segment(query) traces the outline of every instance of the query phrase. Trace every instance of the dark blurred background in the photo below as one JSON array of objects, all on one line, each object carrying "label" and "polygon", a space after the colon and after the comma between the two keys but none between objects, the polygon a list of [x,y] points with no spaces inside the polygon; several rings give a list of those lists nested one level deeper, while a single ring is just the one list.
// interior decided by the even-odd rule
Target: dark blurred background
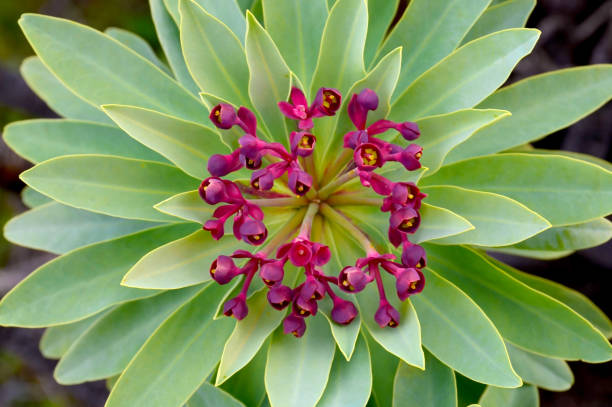
[{"label": "dark blurred background", "polygon": [[[23,12],[35,12],[72,19],[99,29],[115,26],[135,32],[149,41],[155,49],[159,49],[146,0],[0,0],[0,130],[9,122],[36,117],[54,117],[54,113],[30,91],[17,72],[21,61],[32,52],[15,22]],[[539,73],[572,66],[612,62],[612,0],[540,0],[528,23],[528,27],[537,27],[543,32],[534,52],[520,63],[512,77],[511,82]],[[42,331],[0,328],[0,407],[102,407],[107,393],[103,382],[65,387],[57,385],[51,377],[55,362],[44,359],[38,351],[38,342]],[[566,258],[548,262],[511,258],[505,260],[526,271],[552,279],[585,293],[608,314],[612,314],[612,297],[608,292],[609,273],[612,269],[612,242],[598,248],[582,251]],[[535,144],[539,148],[562,149],[591,154],[610,161],[612,157],[612,103],[608,103],[604,108],[568,129],[558,132]],[[542,406],[569,407],[612,407],[612,364],[595,365],[571,363],[576,380],[571,390],[564,393],[540,392]],[[29,165],[10,152],[0,139],[0,226],[13,215],[25,209],[20,202],[19,193],[23,186],[17,175]],[[49,259],[50,255],[11,246],[0,235],[0,297],[36,267]]]}]

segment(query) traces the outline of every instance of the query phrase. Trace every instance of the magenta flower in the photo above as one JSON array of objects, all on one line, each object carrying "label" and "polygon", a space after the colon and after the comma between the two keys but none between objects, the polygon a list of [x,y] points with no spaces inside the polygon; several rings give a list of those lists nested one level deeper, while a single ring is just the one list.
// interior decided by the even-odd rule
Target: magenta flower
[{"label": "magenta flower", "polygon": [[[245,134],[239,140],[239,147],[229,154],[212,156],[207,165],[212,176],[204,180],[199,189],[200,196],[208,205],[218,205],[204,227],[217,240],[223,238],[227,221],[232,218],[233,237],[254,246],[262,246],[262,250],[256,253],[238,249],[230,256],[220,255],[210,267],[211,277],[220,284],[226,284],[238,277],[244,279],[239,294],[225,303],[223,309],[224,314],[240,320],[248,316],[247,293],[257,272],[265,285],[269,305],[280,311],[290,310],[283,323],[283,331],[299,338],[306,331],[306,318],[319,313],[319,301],[332,301],[331,319],[339,324],[349,324],[359,315],[354,303],[338,296],[336,290],[356,295],[375,281],[380,301],[374,319],[382,327],[396,327],[400,322],[400,314],[388,301],[382,278],[395,278],[396,295],[402,301],[424,289],[425,279],[421,269],[427,264],[424,248],[410,242],[409,237],[419,228],[421,201],[426,197],[414,183],[394,182],[375,172],[389,161],[400,162],[407,171],[419,168],[422,148],[414,143],[405,147],[375,137],[390,130],[396,131],[405,140],[412,141],[420,135],[417,124],[409,122],[398,123],[383,119],[367,125],[368,113],[378,108],[379,100],[375,92],[369,89],[353,95],[348,104],[348,114],[356,129],[343,135],[344,148],[351,150],[352,159],[340,174],[331,173],[332,180],[313,177],[315,167],[312,157],[317,145],[317,137],[309,131],[314,127],[313,119],[335,115],[342,104],[342,97],[336,89],[320,88],[310,106],[301,89],[292,88],[289,102],[280,101],[278,105],[283,115],[297,121],[296,129],[288,135],[287,145],[258,138],[256,116],[244,106],[236,110],[231,105],[221,104],[212,109],[210,118],[220,130],[239,126]],[[380,198],[380,211],[389,213],[389,240],[396,248],[402,246],[401,263],[395,262],[395,254],[377,252],[365,234],[353,226],[348,219],[327,204],[327,200],[343,197],[335,194],[333,187],[358,177],[363,187],[372,189]],[[337,270],[338,277],[325,274],[322,269],[330,262],[332,254],[328,246],[313,238],[312,228],[317,217],[334,217],[334,222],[345,226],[355,239],[362,244],[365,256]],[[308,202],[308,209],[300,214],[301,226],[286,227],[285,233],[276,233],[269,242],[261,206],[282,206],[299,202],[299,207]],[[288,263],[303,270],[302,282],[296,286],[285,281],[285,268]],[[221,178],[243,168],[252,171],[249,183]],[[348,154],[339,151],[339,159],[348,159]],[[321,188],[317,182],[328,182]]]}]

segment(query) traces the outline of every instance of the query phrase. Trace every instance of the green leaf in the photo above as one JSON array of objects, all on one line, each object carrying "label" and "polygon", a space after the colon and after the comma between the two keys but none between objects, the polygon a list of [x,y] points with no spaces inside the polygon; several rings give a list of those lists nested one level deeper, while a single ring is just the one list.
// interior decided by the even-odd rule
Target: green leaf
[{"label": "green leaf", "polygon": [[323,31],[320,50],[311,88],[312,96],[321,87],[337,88],[344,96],[347,89],[356,81],[363,77],[365,72],[363,58],[363,53],[367,32],[367,7],[364,0],[338,0],[331,10]]},{"label": "green leaf", "polygon": [[287,143],[288,132],[285,120],[278,107],[278,102],[286,100],[290,92],[291,82],[290,70],[270,36],[250,12],[247,12],[247,32],[245,45],[247,62],[250,74],[249,85],[249,95],[253,105],[263,119],[263,123],[274,141]]},{"label": "green leaf", "polygon": [[72,120],[50,119],[37,119],[11,123],[4,130],[3,137],[6,143],[21,156],[35,164],[56,157],[74,154],[100,154],[155,161],[167,163],[166,159],[131,138],[117,127],[90,122]]},{"label": "green leaf", "polygon": [[394,380],[393,407],[457,407],[457,392],[454,373],[453,370],[439,361],[432,355],[428,352],[425,352],[425,356],[426,370],[416,369],[400,361]]},{"label": "green leaf", "polygon": [[221,95],[233,104],[238,105],[250,106],[248,95],[248,84],[249,72],[243,47],[239,39],[229,28],[216,18],[208,13],[192,0],[180,0],[179,4],[181,15],[180,30],[184,56],[189,70],[202,91],[217,95]]},{"label": "green leaf", "polygon": [[480,398],[487,386],[481,383],[476,382],[469,379],[457,372],[455,372],[455,377],[457,389],[458,406],[464,406],[469,405],[470,407],[474,406],[479,407],[479,406],[475,404]]},{"label": "green leaf", "polygon": [[366,66],[370,66],[389,28],[398,8],[399,0],[368,0],[368,29],[364,53],[364,58]]},{"label": "green leaf", "polygon": [[516,389],[507,389],[488,386],[479,402],[482,407],[539,407],[539,397],[537,387],[526,385]]},{"label": "green leaf", "polygon": [[511,246],[517,249],[531,251],[541,251],[560,252],[580,250],[598,246],[606,242],[612,238],[612,223],[603,217],[589,222],[578,224],[552,228],[541,233],[531,238]]},{"label": "green leaf", "polygon": [[[300,0],[264,0],[263,7],[265,26],[292,71],[308,86],[311,81],[318,55],[322,34],[328,15],[328,11],[325,0],[311,0],[307,2]],[[306,93],[308,89],[303,89]]]},{"label": "green leaf", "polygon": [[400,77],[397,95],[401,92],[425,71],[445,57],[457,47],[466,33],[489,4],[490,0],[478,0],[467,2],[459,0],[412,0],[404,14],[381,47],[381,52],[386,52],[399,46],[403,46],[404,60]]},{"label": "green leaf", "polygon": [[113,27],[105,29],[105,34],[115,39],[142,56],[154,64],[163,71],[169,74],[170,73],[168,69],[159,59],[149,43],[141,37],[136,34],[129,31]]},{"label": "green leaf", "polygon": [[55,202],[49,202],[12,218],[4,227],[4,234],[6,239],[16,244],[57,254],[61,254],[86,245],[120,237],[160,225],[159,223],[131,220],[116,218],[66,206]]},{"label": "green leaf", "polygon": [[[433,176],[425,178],[421,181],[421,185],[453,185],[469,189],[478,190],[500,194],[519,201],[545,218],[554,226],[559,226],[584,222],[607,215],[612,212],[612,173],[598,166],[570,158],[557,156],[514,153],[479,157],[463,161],[444,167]],[[580,202],[580,206],[568,205],[567,202]]]},{"label": "green leaf", "polygon": [[189,177],[173,166],[154,162],[99,155],[76,155],[57,158],[46,161],[21,174],[21,178],[26,184],[64,204],[113,216],[154,221],[167,221],[176,219],[156,211],[153,206],[159,202],[180,192],[197,189],[199,182],[195,179]]},{"label": "green leaf", "polygon": [[390,107],[390,99],[396,84],[401,66],[401,49],[397,48],[384,57],[377,66],[362,79],[356,82],[344,96],[343,104],[338,113],[337,124],[335,117],[318,119],[317,124],[322,120],[315,134],[327,136],[318,138],[316,152],[314,156],[317,166],[323,171],[324,167],[337,159],[338,151],[343,148],[343,135],[355,128],[349,117],[347,107],[352,95],[360,92],[365,89],[370,89],[376,92],[379,98],[378,110],[368,113],[368,125],[386,117]]},{"label": "green leaf", "polygon": [[63,325],[54,326],[46,329],[40,341],[39,346],[41,352],[46,358],[53,359],[58,359],[63,356],[73,343],[98,320],[109,311],[104,311],[92,316],[76,322]]},{"label": "green leaf", "polygon": [[393,355],[389,353],[383,348],[364,330],[363,335],[367,340],[367,344],[369,349],[373,373],[372,392],[371,400],[375,406],[382,407],[391,407],[394,387],[394,378],[392,372],[397,371],[399,360]]},{"label": "green leaf", "polygon": [[[245,35],[245,18],[235,0],[224,0],[222,3],[217,0],[194,0],[194,2],[208,13],[217,19],[233,31],[233,32],[243,43]],[[182,22],[179,14],[180,4],[180,0],[163,0],[169,12],[177,23],[177,25]]]},{"label": "green leaf", "polygon": [[535,154],[542,154],[557,155],[564,156],[591,163],[601,167],[607,170],[612,172],[612,163],[600,158],[591,155],[569,151],[560,150],[556,150],[538,149],[534,148],[523,152]]},{"label": "green leaf", "polygon": [[612,359],[612,348],[604,336],[582,317],[562,303],[529,287],[506,273],[475,251],[457,246],[441,246],[427,245],[428,263],[434,270],[451,281],[478,303],[506,340],[527,350],[546,356],[572,360],[579,359],[591,362],[600,362]]},{"label": "green leaf", "polygon": [[[399,312],[401,316],[401,323],[393,329],[382,328],[374,321],[374,316],[379,306],[379,299],[377,289],[374,284],[370,284],[360,293],[356,297],[362,323],[363,323],[374,339],[389,352],[395,355],[407,363],[420,368],[424,368],[424,358],[421,346],[421,336],[418,316],[409,300],[402,302],[393,294],[395,290],[391,280],[383,276],[386,292],[390,293],[388,300]],[[353,264],[356,258],[363,257],[363,251],[348,233],[337,225],[331,224],[333,241],[328,238],[328,245],[335,246],[333,252],[338,254],[340,263],[345,265]]]},{"label": "green leaf", "polygon": [[267,357],[270,339],[269,338],[260,349],[252,360],[243,368],[222,384],[221,388],[235,397],[247,406],[260,406],[264,400],[267,400],[263,372],[267,362]]},{"label": "green leaf", "polygon": [[204,383],[190,399],[186,405],[186,407],[244,407],[244,404],[235,399],[232,395],[208,383]]},{"label": "green leaf", "polygon": [[416,119],[427,116],[446,113],[465,108],[472,108],[504,83],[517,63],[532,50],[539,36],[539,31],[531,29],[509,29],[492,34],[471,42],[460,48],[418,77],[394,102],[389,119],[401,121]]},{"label": "green leaf", "polygon": [[476,227],[472,230],[458,235],[436,240],[435,243],[448,244],[469,244],[485,246],[502,246],[519,242],[550,228],[550,223],[545,219],[520,203],[504,196],[487,192],[476,191],[450,186],[436,186],[423,188],[423,192],[427,194],[427,203],[446,208],[466,219]]},{"label": "green leaf", "polygon": [[364,407],[369,399],[372,386],[372,375],[369,350],[362,335],[358,339],[354,354],[349,363],[344,357],[341,352],[336,352],[331,371],[329,381],[321,399],[316,405],[318,407],[343,407],[347,406],[356,407]]},{"label": "green leaf", "polygon": [[560,284],[537,276],[522,272],[494,259],[490,259],[499,267],[518,280],[524,283],[532,288],[548,295],[560,301],[568,306],[581,315],[608,338],[612,337],[612,321],[589,299],[584,295],[577,291],[571,289]]},{"label": "green leaf", "polygon": [[23,202],[26,206],[30,208],[34,208],[53,201],[52,199],[27,186],[22,189],[21,198]]},{"label": "green leaf", "polygon": [[521,381],[512,368],[503,340],[496,328],[480,307],[468,296],[468,295],[433,271],[437,269],[434,264],[432,269],[424,270],[427,288],[421,293],[411,297],[421,322],[424,346],[437,358],[450,367],[473,380],[502,387],[516,387],[521,385]]},{"label": "green leaf", "polygon": [[507,254],[515,256],[524,257],[533,259],[544,260],[554,260],[569,256],[575,252],[570,250],[566,251],[547,251],[525,250],[513,248],[512,246],[507,246],[505,247],[501,247],[491,248],[490,251],[495,252]]},{"label": "green leaf", "polygon": [[167,60],[177,80],[191,92],[197,94],[199,90],[187,68],[183,55],[179,31],[177,26],[168,12],[162,0],[149,0],[152,17],[158,38]]},{"label": "green leaf", "polygon": [[[506,111],[492,109],[486,110],[466,109],[457,111],[452,113],[429,117],[417,121],[422,136],[419,138],[418,143],[423,148],[424,154],[421,160],[421,165],[428,168],[424,176],[428,176],[436,172],[442,165],[447,154],[470,137],[479,129],[492,124],[510,115],[510,113]],[[408,144],[398,135],[393,142],[401,145]]]},{"label": "green leaf", "polygon": [[265,370],[265,381],[267,393],[272,407],[290,406],[295,407],[313,407],[321,397],[326,386],[334,357],[335,345],[332,339],[328,325],[323,316],[319,315],[308,318],[306,333],[300,338],[295,338],[291,335],[285,335],[281,328],[274,333],[268,354],[268,358]]},{"label": "green leaf", "polygon": [[536,0],[507,0],[502,3],[489,7],[479,18],[464,38],[462,44],[492,33],[506,29],[524,27],[530,14],[533,10],[536,4]]},{"label": "green leaf", "polygon": [[112,121],[95,105],[75,94],[51,72],[41,61],[38,57],[33,56],[25,59],[21,65],[20,72],[30,88],[53,110],[61,116],[72,119],[92,121],[101,123],[112,124]]},{"label": "green leaf", "polygon": [[525,351],[508,343],[507,347],[511,360],[513,366],[524,381],[542,388],[553,391],[564,391],[569,389],[573,383],[573,375],[567,363],[562,360],[544,357],[530,352]]},{"label": "green leaf", "polygon": [[246,318],[237,324],[225,345],[216,377],[216,385],[219,386],[250,362],[261,348],[268,336],[278,327],[287,312],[281,312],[269,306],[267,299],[267,290],[261,290],[254,294],[248,301],[249,312]]},{"label": "green leaf", "polygon": [[90,381],[98,380],[120,374],[126,367],[138,350],[154,331],[174,310],[194,296],[202,287],[181,290],[172,290],[144,300],[134,301],[121,305],[98,320],[73,344],[57,365],[54,372],[54,377],[60,384],[69,385]]},{"label": "green leaf", "polygon": [[231,332],[234,322],[231,318],[213,319],[216,307],[226,293],[228,288],[215,284],[210,284],[193,299],[179,308],[155,331],[131,361],[113,389],[106,403],[107,407],[161,407],[180,406],[187,402],[192,395],[203,383],[213,370],[221,355],[223,344]]},{"label": "green leaf", "polygon": [[9,292],[0,303],[0,324],[7,326],[40,327],[71,323],[93,315],[113,305],[136,299],[150,297],[159,291],[127,288],[120,285],[121,279],[128,269],[142,256],[156,247],[185,235],[194,230],[194,225],[180,225],[163,226],[106,242],[93,245],[79,249],[49,262],[36,270]]},{"label": "green leaf", "polygon": [[96,106],[107,104],[118,104],[133,105],[161,111],[189,120],[198,121],[207,113],[201,104],[196,98],[157,67],[119,42],[91,28],[70,21],[42,15],[24,14],[19,22],[29,42],[45,64],[69,89]]},{"label": "green leaf", "polygon": [[120,127],[136,140],[164,156],[186,173],[196,178],[202,179],[208,176],[206,165],[210,156],[214,154],[221,154],[229,152],[227,146],[222,142],[218,133],[199,124],[182,120],[177,118],[153,111],[136,107],[113,105],[104,105],[104,110]]},{"label": "green leaf", "polygon": [[214,208],[204,202],[200,196],[198,191],[190,191],[175,195],[155,205],[155,209],[163,213],[199,223],[204,224],[207,220],[211,219]]},{"label": "green leaf", "polygon": [[612,65],[596,65],[555,71],[531,77],[499,90],[480,103],[478,108],[497,108],[512,111],[512,116],[481,130],[449,155],[447,162],[450,163],[470,157],[494,153],[537,140],[560,129],[564,128],[593,112],[610,100],[612,92]]}]

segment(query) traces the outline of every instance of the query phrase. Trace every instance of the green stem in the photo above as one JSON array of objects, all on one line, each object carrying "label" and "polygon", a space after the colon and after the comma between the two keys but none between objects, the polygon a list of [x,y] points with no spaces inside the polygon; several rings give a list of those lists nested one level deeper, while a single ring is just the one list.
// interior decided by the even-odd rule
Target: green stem
[{"label": "green stem", "polygon": [[312,226],[313,220],[319,209],[320,204],[312,202],[314,203],[310,203],[306,211],[306,213],[302,221],[302,223],[298,237],[309,239],[310,237],[310,233]]},{"label": "green stem", "polygon": [[333,161],[330,167],[325,170],[324,174],[328,175],[331,178],[335,177],[346,165],[350,161],[353,156],[353,150],[349,149],[343,149],[339,157]]},{"label": "green stem", "polygon": [[305,198],[302,197],[298,198],[287,197],[289,198],[280,198],[258,199],[251,199],[247,202],[257,205],[261,207],[297,207],[304,206],[307,202]]},{"label": "green stem", "polygon": [[382,204],[381,198],[365,197],[360,194],[337,194],[332,196],[326,201],[331,205],[337,206],[340,205],[359,205],[378,206]]},{"label": "green stem", "polygon": [[321,200],[325,200],[327,198],[341,186],[356,177],[357,177],[357,170],[352,170],[348,172],[341,175],[337,177],[326,185],[319,191],[318,195]]},{"label": "green stem", "polygon": [[362,231],[343,215],[339,212],[327,204],[323,203],[321,206],[321,213],[331,221],[337,223],[347,231],[354,238],[362,245],[367,254],[375,253],[376,250],[366,235]]},{"label": "green stem", "polygon": [[295,216],[292,217],[290,221],[281,228],[266,244],[262,251],[266,256],[273,252],[276,249],[286,242],[289,237],[294,234],[296,230],[304,218],[304,214],[307,212],[303,208],[297,212]]}]

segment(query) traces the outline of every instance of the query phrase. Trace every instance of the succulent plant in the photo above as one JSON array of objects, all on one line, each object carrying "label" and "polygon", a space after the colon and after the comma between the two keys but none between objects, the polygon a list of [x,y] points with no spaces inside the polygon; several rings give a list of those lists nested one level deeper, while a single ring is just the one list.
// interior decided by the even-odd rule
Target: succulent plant
[{"label": "succulent plant", "polygon": [[540,32],[523,27],[535,0],[414,0],[396,17],[398,0],[243,0],[150,0],[151,11],[167,64],[139,36],[116,28],[102,33],[71,21],[27,13],[19,22],[37,56],[25,60],[21,72],[31,88],[64,118],[11,123],[3,133],[8,145],[36,165],[20,176],[27,186],[22,199],[32,209],[7,223],[4,234],[11,242],[61,255],[22,280],[0,303],[1,325],[47,329],[40,344],[44,356],[60,359],[54,377],[65,385],[108,378],[110,392],[107,407],[256,406],[463,406],[481,401],[482,406],[538,406],[537,387],[559,391],[570,388],[573,378],[565,359],[603,362],[612,359],[612,322],[586,297],[556,283],[517,270],[490,256],[491,251],[548,260],[605,242],[611,237],[612,177],[611,164],[587,155],[534,149],[529,143],[567,126],[600,107],[612,97],[612,65],[598,65],[555,71],[503,86],[517,63],[533,49]]}]

